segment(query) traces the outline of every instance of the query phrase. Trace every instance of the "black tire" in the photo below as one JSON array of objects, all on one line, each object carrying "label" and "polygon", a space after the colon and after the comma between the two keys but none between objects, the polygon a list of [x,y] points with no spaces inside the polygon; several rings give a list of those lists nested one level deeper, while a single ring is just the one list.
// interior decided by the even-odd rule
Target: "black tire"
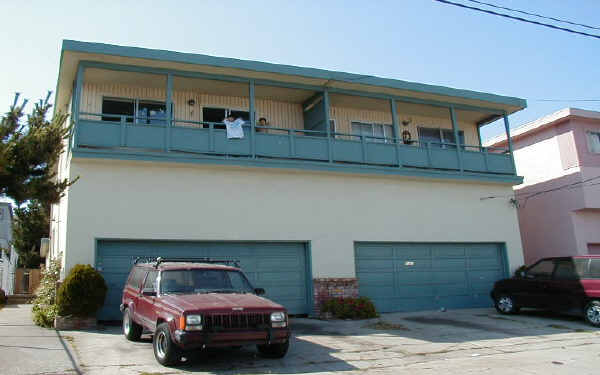
[{"label": "black tire", "polygon": [[494,300],[495,304],[494,304],[497,311],[502,314],[516,314],[519,312],[519,308],[516,304],[513,297],[507,294],[500,294]]},{"label": "black tire", "polygon": [[600,301],[594,300],[588,303],[584,309],[584,319],[590,324],[596,327],[600,327]]},{"label": "black tire", "polygon": [[178,363],[181,359],[181,351],[172,340],[168,325],[166,322],[158,325],[153,338],[153,349],[156,360],[161,364],[165,366],[172,366]]},{"label": "black tire", "polygon": [[127,340],[132,341],[139,341],[142,334],[143,328],[142,326],[134,322],[132,318],[128,308],[123,311],[123,333]]},{"label": "black tire", "polygon": [[258,350],[261,355],[268,358],[283,358],[286,354],[289,348],[289,339],[284,343],[279,344],[261,345],[257,345]]}]

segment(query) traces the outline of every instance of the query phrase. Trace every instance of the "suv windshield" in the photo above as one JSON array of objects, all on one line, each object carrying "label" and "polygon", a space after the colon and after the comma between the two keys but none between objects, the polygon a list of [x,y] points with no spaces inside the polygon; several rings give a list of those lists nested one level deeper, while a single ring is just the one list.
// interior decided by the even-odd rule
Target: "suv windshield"
[{"label": "suv windshield", "polygon": [[185,270],[169,270],[161,272],[160,289],[160,294],[184,294],[207,293],[253,293],[253,288],[243,274],[237,271],[206,269],[189,269]]}]

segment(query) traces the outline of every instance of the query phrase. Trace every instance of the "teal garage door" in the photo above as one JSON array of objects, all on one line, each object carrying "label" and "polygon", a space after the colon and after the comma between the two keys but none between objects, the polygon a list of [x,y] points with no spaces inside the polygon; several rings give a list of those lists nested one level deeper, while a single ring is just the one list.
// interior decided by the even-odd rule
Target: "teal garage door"
[{"label": "teal garage door", "polygon": [[493,287],[494,282],[506,276],[503,252],[503,246],[499,244],[449,243],[356,243],[355,248],[355,261],[360,295],[371,298],[380,312],[394,312],[428,310],[444,308],[471,308],[493,306],[489,294]]},{"label": "teal garage door", "polygon": [[309,310],[307,282],[308,278],[306,250],[304,243],[208,242],[132,241],[122,241],[102,240],[97,243],[96,267],[102,274],[108,284],[108,292],[104,307],[98,312],[98,320],[117,320],[122,318],[119,309],[122,290],[134,259],[141,256],[158,257],[209,257],[217,259],[231,259],[240,260],[242,269],[254,286],[264,288],[266,292],[266,297],[285,306],[291,314],[307,314]]}]

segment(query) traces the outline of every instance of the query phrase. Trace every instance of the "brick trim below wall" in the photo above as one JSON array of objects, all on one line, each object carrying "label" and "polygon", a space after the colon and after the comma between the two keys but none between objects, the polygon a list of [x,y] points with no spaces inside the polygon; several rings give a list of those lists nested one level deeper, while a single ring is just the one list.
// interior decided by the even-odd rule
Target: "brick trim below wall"
[{"label": "brick trim below wall", "polygon": [[357,278],[313,278],[314,298],[314,308],[313,312],[314,316],[320,316],[320,307],[323,302],[331,298],[335,298],[344,297],[344,298],[351,297],[355,298],[359,296],[358,291],[358,282]]}]

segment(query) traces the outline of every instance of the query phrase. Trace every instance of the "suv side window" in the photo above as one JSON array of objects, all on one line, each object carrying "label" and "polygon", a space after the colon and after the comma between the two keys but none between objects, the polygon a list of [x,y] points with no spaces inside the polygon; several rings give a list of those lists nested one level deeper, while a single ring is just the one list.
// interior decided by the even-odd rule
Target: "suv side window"
[{"label": "suv side window", "polygon": [[579,260],[572,259],[570,260],[560,260],[556,261],[556,268],[554,272],[553,278],[556,280],[578,280],[582,272],[582,262],[579,262]]},{"label": "suv side window", "polygon": [[142,279],[145,274],[144,270],[138,267],[134,267],[131,273],[130,277],[128,281],[128,285],[136,289],[138,289],[140,285],[140,283]]},{"label": "suv side window", "polygon": [[526,274],[528,278],[541,279],[550,279],[552,275],[554,268],[554,262],[551,260],[544,260],[539,262],[527,270]]},{"label": "suv side window", "polygon": [[600,259],[594,258],[593,257],[590,261],[588,274],[587,277],[590,278],[596,279],[600,279]]},{"label": "suv side window", "polygon": [[143,289],[151,289],[155,292],[157,290],[156,285],[157,287],[156,282],[158,274],[158,272],[156,271],[150,271],[147,276],[144,283]]}]

